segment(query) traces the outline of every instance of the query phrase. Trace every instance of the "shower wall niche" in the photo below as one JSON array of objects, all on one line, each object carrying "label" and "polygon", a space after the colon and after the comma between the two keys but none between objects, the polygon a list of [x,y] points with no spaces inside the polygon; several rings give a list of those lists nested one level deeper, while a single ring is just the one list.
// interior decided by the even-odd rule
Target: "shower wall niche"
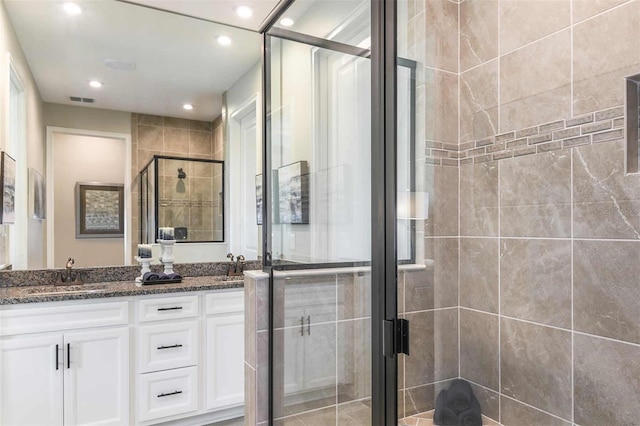
[{"label": "shower wall niche", "polygon": [[156,243],[159,227],[174,227],[176,242],[224,242],[224,162],[217,160],[173,157],[156,155],[140,173],[140,218],[140,240],[144,243]]}]

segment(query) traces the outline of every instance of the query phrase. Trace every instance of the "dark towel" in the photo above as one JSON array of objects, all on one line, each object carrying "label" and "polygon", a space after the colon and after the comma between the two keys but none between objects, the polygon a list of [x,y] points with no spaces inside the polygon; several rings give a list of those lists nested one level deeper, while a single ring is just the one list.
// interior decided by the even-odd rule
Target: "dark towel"
[{"label": "dark towel", "polygon": [[161,275],[153,272],[148,272],[143,275],[143,281],[157,281],[161,279]]},{"label": "dark towel", "polygon": [[458,417],[454,411],[447,406],[447,398],[448,394],[447,390],[442,390],[438,396],[436,402],[436,406],[434,416],[434,424],[440,426],[458,426]]},{"label": "dark towel", "polygon": [[460,379],[454,379],[451,384],[448,391],[447,401],[447,405],[457,414],[467,410],[471,407],[472,399],[474,395],[471,386],[467,381]]},{"label": "dark towel", "polygon": [[169,274],[162,274],[161,276],[161,280],[181,280],[182,278],[183,277],[176,273],[173,273]]},{"label": "dark towel", "polygon": [[458,426],[482,426],[482,422],[481,409],[479,402],[475,396],[473,396],[470,408],[462,412],[458,416]]}]

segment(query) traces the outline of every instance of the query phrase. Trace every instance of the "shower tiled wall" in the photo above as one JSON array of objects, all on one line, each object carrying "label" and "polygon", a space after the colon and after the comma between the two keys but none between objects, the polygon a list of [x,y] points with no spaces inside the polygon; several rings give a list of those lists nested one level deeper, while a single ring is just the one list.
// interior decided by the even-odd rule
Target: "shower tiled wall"
[{"label": "shower tiled wall", "polygon": [[506,425],[544,424],[623,425],[636,423],[640,415],[640,288],[638,257],[640,253],[640,176],[625,174],[625,147],[623,127],[624,77],[640,72],[640,53],[635,43],[640,15],[640,1],[560,1],[464,0],[460,5],[460,136],[458,148],[426,153],[439,165],[443,159],[459,159],[460,376],[473,382],[481,397],[484,413]]},{"label": "shower tiled wall", "polygon": [[[223,127],[222,116],[212,122],[191,120],[169,117],[132,113],[132,172],[132,223],[139,224],[139,189],[138,174],[148,163],[154,155],[161,155],[209,159],[224,160]],[[132,252],[136,254],[139,235],[136,231],[134,238]]]}]

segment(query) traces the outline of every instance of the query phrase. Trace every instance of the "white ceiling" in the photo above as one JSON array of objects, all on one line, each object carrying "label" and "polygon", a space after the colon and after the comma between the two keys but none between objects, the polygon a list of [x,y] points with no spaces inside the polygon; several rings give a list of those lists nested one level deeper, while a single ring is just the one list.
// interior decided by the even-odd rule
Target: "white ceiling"
[{"label": "white ceiling", "polygon": [[[49,0],[4,0],[7,9],[41,94],[43,101],[211,121],[221,113],[222,93],[228,89],[260,59],[260,38],[257,33],[116,1],[92,0],[75,0],[84,9],[80,15],[70,16],[62,10],[63,1]],[[261,14],[267,15],[278,0],[231,1],[151,0],[137,0],[157,7],[178,9],[182,13],[240,25],[239,18],[235,15],[234,4],[255,5],[254,17],[246,23],[248,27],[257,27],[262,20]],[[103,64],[106,57],[137,64],[135,71],[119,71],[108,68]],[[95,103],[90,105],[71,102],[69,96],[95,98]],[[215,39],[224,34],[232,38],[232,46],[224,47],[219,45]],[[92,78],[104,82],[104,88],[94,89],[87,85]],[[182,103],[192,103],[196,108],[189,112],[182,108]]]},{"label": "white ceiling", "polygon": [[[182,14],[202,18],[221,23],[245,28],[256,31],[258,30],[260,25],[279,2],[278,0],[127,0],[132,2]],[[235,11],[239,5],[243,5],[251,7],[254,10],[252,18],[246,19],[238,17]]]}]

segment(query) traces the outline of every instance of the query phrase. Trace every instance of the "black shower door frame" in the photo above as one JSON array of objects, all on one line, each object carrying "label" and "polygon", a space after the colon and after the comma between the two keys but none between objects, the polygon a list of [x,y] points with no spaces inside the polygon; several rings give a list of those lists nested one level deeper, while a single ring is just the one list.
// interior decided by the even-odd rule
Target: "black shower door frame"
[{"label": "black shower door frame", "polygon": [[[263,170],[271,170],[270,123],[268,119],[270,115],[270,38],[275,37],[357,56],[370,57],[372,74],[371,109],[371,192],[372,253],[371,264],[371,316],[372,404],[372,425],[396,425],[398,416],[397,379],[399,341],[397,303],[397,251],[396,204],[397,182],[397,58],[396,33],[397,0],[371,0],[371,51],[364,49],[275,27],[275,25],[295,0],[281,0],[264,22],[259,31],[262,38],[262,118]],[[263,253],[264,271],[270,274],[268,295],[269,335],[269,424],[273,424],[273,399],[271,390],[273,385],[274,344],[273,340],[274,306],[272,248],[271,204],[272,182],[269,173],[262,173],[263,201],[262,209],[263,221]]]}]

